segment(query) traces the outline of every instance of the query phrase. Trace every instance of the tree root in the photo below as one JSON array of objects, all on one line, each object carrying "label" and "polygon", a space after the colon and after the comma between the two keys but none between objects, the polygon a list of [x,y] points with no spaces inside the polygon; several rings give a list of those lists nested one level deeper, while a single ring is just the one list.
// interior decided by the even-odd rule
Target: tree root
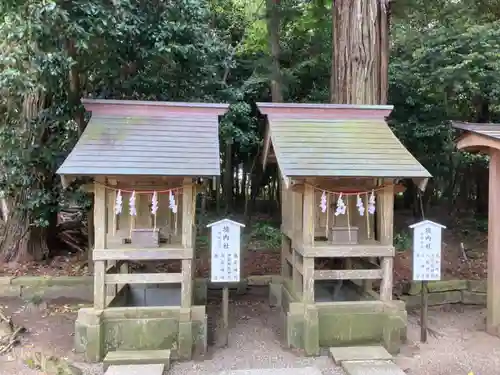
[{"label": "tree root", "polygon": [[6,317],[2,310],[0,308],[0,355],[4,355],[10,352],[14,347],[16,345],[20,343],[20,335],[25,332],[25,328],[20,326],[15,326],[12,321],[11,317]]}]

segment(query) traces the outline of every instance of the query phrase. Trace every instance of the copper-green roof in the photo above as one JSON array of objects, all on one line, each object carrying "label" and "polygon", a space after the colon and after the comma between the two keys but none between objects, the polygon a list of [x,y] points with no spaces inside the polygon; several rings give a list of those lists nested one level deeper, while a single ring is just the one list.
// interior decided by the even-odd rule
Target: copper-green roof
[{"label": "copper-green roof", "polygon": [[129,101],[111,100],[84,100],[85,108],[92,113],[92,117],[77,144],[57,171],[61,175],[85,176],[108,175],[187,176],[212,176],[220,174],[220,162],[218,128],[218,117],[228,109],[228,104],[184,103]]},{"label": "copper-green roof", "polygon": [[293,177],[316,176],[349,177],[367,177],[424,178],[431,177],[430,173],[422,166],[402,144],[383,120],[375,119],[359,119],[337,120],[319,118],[311,119],[282,116],[268,116],[269,133],[280,169],[285,176]]}]

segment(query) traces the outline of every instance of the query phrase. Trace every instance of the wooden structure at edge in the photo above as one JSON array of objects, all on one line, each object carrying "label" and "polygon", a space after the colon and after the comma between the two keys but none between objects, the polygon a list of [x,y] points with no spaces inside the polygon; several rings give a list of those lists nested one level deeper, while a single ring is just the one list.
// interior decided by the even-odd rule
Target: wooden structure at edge
[{"label": "wooden structure at edge", "polygon": [[[193,173],[193,168],[189,168],[189,176],[179,176],[151,175],[147,169],[148,161],[143,165],[144,173],[140,175],[92,175],[94,183],[87,186],[87,191],[94,193],[93,221],[94,231],[94,247],[92,254],[94,269],[94,309],[101,310],[107,308],[115,296],[128,284],[181,284],[181,308],[191,308],[193,301],[193,293],[196,190],[196,177],[210,177],[220,174],[218,152],[218,117],[226,111],[228,105],[192,104],[185,103],[91,100],[85,100],[86,109],[101,116],[106,120],[110,116],[125,123],[132,118],[139,119],[139,126],[157,121],[163,121],[155,131],[164,131],[168,136],[173,133],[168,124],[172,123],[174,128],[182,128],[176,121],[187,121],[192,128],[188,131],[202,133],[200,122],[205,121],[214,137],[204,134],[204,141],[210,143],[215,151],[212,158],[206,161],[215,166],[213,175],[207,176]],[[146,247],[130,242],[132,228],[152,229],[151,199],[154,191],[163,192],[173,189],[177,206],[176,215],[169,207],[169,194],[158,194],[159,206],[155,226],[159,230],[162,240],[158,247]],[[155,261],[158,260],[179,260],[181,264],[181,271],[177,273],[129,273],[129,261]],[[128,203],[132,191],[137,192],[135,205],[137,213],[133,219],[130,215]],[[115,215],[115,203],[118,190],[122,193],[123,207],[120,215]],[[65,175],[60,173],[65,183],[79,176]],[[114,147],[113,156],[120,152],[120,147]],[[199,171],[207,170],[201,161]],[[190,135],[183,134],[182,138],[189,139]],[[188,157],[184,160],[197,160]],[[182,165],[175,168],[182,170]]]},{"label": "wooden structure at edge", "polygon": [[487,306],[486,329],[489,334],[500,336],[500,231],[497,229],[500,225],[500,124],[483,124],[453,123],[454,127],[465,132],[456,140],[456,145],[458,150],[489,155],[489,185],[488,230],[488,242],[487,265],[488,270],[487,287]]},{"label": "wooden structure at edge", "polygon": [[[383,302],[392,300],[393,278],[393,263],[395,252],[393,244],[394,195],[405,190],[403,186],[398,184],[400,178],[430,176],[426,170],[415,160],[422,170],[422,176],[399,176],[399,178],[352,177],[304,176],[281,176],[282,218],[282,246],[281,255],[282,265],[281,272],[284,284],[305,304],[315,303],[315,282],[319,280],[351,280],[362,286],[364,291],[372,295],[374,281],[380,282],[380,298]],[[269,136],[271,118],[279,118],[283,127],[289,115],[297,113],[301,119],[307,119],[316,108],[323,112],[318,116],[312,116],[313,121],[326,115],[329,119],[342,118],[342,110],[324,105],[304,105],[304,109],[298,104],[291,106],[279,103],[276,109],[266,103],[265,108],[259,107],[260,111],[269,117],[262,164],[277,162],[280,171],[279,160],[273,151],[276,147]],[[374,190],[376,195],[376,214],[360,216],[356,208],[356,195],[344,197],[349,215],[334,216],[337,194],[332,202],[333,193],[328,201],[327,213],[321,212],[320,205],[322,190],[328,192],[369,192]],[[359,238],[356,244],[335,244],[328,240],[328,231],[339,226],[345,228],[357,228]],[[342,269],[316,269],[314,261],[319,258],[341,259]],[[379,108],[370,108],[379,122],[391,113],[384,105]],[[350,108],[349,118],[357,118],[356,109]],[[419,180],[425,184],[427,179],[423,178]],[[363,119],[363,112],[359,118]]]},{"label": "wooden structure at edge", "polygon": [[[112,299],[125,284],[160,284],[164,283],[181,284],[181,307],[189,308],[192,304],[192,297],[194,246],[194,231],[196,188],[191,177],[179,179],[169,178],[148,181],[139,177],[133,178],[119,178],[97,177],[94,186],[94,248],[93,252],[94,270],[94,308],[103,309],[108,306]],[[172,233],[170,243],[160,243],[159,248],[145,248],[132,244],[124,244],[122,231],[119,226],[114,236],[112,225],[120,223],[120,219],[112,220],[113,213],[114,193],[104,186],[118,187],[129,190],[139,189],[150,190],[159,190],[173,188],[181,186],[176,195],[178,202],[178,218],[167,212],[170,218],[177,221],[177,233]],[[157,260],[181,260],[181,273],[129,273],[128,261],[154,261]],[[136,220],[143,223],[149,219],[149,196],[140,194],[138,198]],[[174,223],[170,220],[172,226],[159,228],[162,235],[167,235],[166,230],[171,231]],[[160,210],[168,211],[168,206],[160,198]],[[120,218],[127,218],[129,214],[125,209]],[[128,232],[128,225],[123,229]]]}]

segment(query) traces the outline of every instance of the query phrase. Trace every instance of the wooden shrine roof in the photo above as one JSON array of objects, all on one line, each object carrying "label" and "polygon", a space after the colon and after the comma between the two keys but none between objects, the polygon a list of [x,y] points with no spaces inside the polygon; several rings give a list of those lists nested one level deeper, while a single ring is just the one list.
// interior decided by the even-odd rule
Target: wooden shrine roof
[{"label": "wooden shrine roof", "polygon": [[432,175],[414,158],[393,133],[385,121],[393,106],[367,106],[307,104],[258,103],[259,110],[268,117],[268,126],[264,154],[268,155],[271,142],[282,174],[288,177],[311,177],[322,176],[345,177],[364,177],[427,178]]},{"label": "wooden shrine roof", "polygon": [[458,129],[467,131],[500,140],[500,124],[490,123],[472,123],[456,122],[452,122],[452,126]]},{"label": "wooden shrine roof", "polygon": [[220,104],[128,101],[116,100],[82,100],[86,110],[92,112],[91,118],[84,132],[75,146],[57,172],[61,175],[86,176],[107,175],[190,176],[212,176],[220,174],[220,162],[218,128],[218,117],[226,112],[228,105]]}]

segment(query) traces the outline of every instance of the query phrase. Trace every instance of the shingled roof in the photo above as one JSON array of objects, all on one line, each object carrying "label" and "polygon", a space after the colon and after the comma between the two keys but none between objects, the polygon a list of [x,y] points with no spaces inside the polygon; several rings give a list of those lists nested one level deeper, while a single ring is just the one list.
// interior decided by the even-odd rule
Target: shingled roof
[{"label": "shingled roof", "polygon": [[83,100],[86,110],[91,112],[92,116],[84,132],[76,145],[57,172],[61,175],[78,176],[115,175],[212,176],[220,174],[220,163],[218,129],[218,117],[226,112],[228,105],[223,104],[126,101],[116,100]]},{"label": "shingled roof", "polygon": [[363,106],[341,105],[258,103],[259,111],[267,116],[268,124],[265,155],[272,144],[280,170],[285,177],[383,177],[406,178],[427,178],[432,176],[411,154],[401,143],[393,133],[385,121],[393,106]]},{"label": "shingled roof", "polygon": [[467,131],[495,139],[500,139],[500,124],[496,123],[474,123],[456,122],[452,122],[452,126],[457,129]]}]

